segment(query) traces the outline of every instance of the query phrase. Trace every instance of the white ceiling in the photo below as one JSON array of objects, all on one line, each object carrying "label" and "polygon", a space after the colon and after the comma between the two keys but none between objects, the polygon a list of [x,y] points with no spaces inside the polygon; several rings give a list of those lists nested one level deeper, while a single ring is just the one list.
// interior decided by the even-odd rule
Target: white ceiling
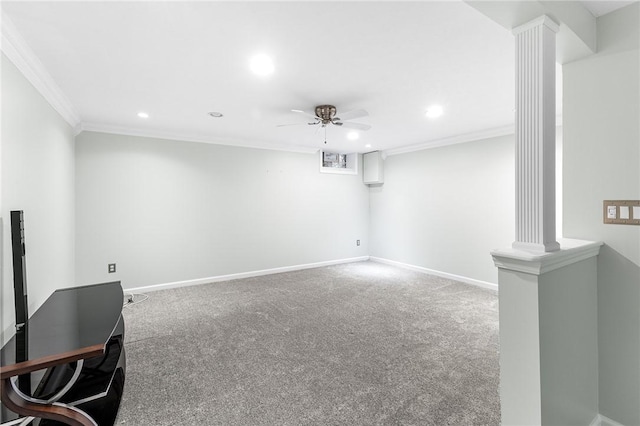
[{"label": "white ceiling", "polygon": [[583,0],[582,3],[595,17],[599,17],[607,14],[630,4],[639,1],[637,0]]},{"label": "white ceiling", "polygon": [[[514,39],[510,33],[461,1],[435,2],[155,2],[2,2],[3,13],[76,110],[84,129],[204,141],[234,145],[309,151],[325,148],[347,152],[400,149],[463,139],[459,136],[473,133],[498,134],[513,125],[514,91]],[[306,121],[290,109],[313,111],[314,105],[332,103],[342,112],[363,107],[370,115],[357,121],[373,126],[356,141],[346,140],[347,129],[328,126],[326,146],[323,132],[307,125],[280,127],[276,125]],[[266,78],[256,77],[249,69],[249,58],[260,51],[268,54],[275,60],[275,74]],[[444,106],[444,115],[437,119],[425,118],[425,110],[434,103]],[[209,111],[223,112],[224,118],[215,119],[208,116]],[[139,110],[149,113],[149,119],[137,118]]]}]

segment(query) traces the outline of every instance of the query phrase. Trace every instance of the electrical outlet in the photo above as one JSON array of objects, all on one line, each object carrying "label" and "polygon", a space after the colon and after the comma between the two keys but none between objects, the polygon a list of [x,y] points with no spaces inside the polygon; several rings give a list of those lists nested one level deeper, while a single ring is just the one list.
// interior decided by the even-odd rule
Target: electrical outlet
[{"label": "electrical outlet", "polygon": [[360,246],[360,240],[357,240],[356,243],[357,246]]},{"label": "electrical outlet", "polygon": [[108,273],[115,273],[116,271],[116,264],[114,263],[110,263],[112,264],[108,264]]}]

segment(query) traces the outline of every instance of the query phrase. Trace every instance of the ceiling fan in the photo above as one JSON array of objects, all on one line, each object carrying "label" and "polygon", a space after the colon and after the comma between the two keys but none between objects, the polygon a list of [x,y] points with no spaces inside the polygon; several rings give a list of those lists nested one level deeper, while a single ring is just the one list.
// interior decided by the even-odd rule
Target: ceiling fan
[{"label": "ceiling fan", "polygon": [[368,116],[368,112],[363,109],[352,110],[344,113],[337,117],[336,114],[337,110],[335,106],[331,105],[320,105],[315,107],[315,115],[305,111],[295,109],[290,111],[304,116],[314,121],[305,123],[283,124],[276,127],[280,127],[306,124],[309,125],[319,125],[323,128],[330,124],[346,128],[356,129],[363,131],[369,130],[371,126],[366,124],[354,122],[347,122],[345,121]]}]

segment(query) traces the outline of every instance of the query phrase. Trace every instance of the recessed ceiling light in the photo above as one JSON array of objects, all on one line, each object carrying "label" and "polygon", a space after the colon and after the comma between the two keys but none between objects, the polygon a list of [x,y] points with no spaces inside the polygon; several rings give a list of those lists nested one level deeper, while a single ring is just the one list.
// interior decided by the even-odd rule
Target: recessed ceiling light
[{"label": "recessed ceiling light", "polygon": [[145,112],[140,112],[136,115],[140,118],[144,118],[143,119],[149,118],[149,114]]},{"label": "recessed ceiling light", "polygon": [[354,131],[352,131],[347,134],[347,138],[350,140],[357,140],[359,137],[359,133]]},{"label": "recessed ceiling light", "polygon": [[443,110],[442,106],[438,105],[432,105],[427,109],[426,116],[429,118],[435,118],[440,116],[443,114]]},{"label": "recessed ceiling light", "polygon": [[213,112],[209,112],[208,115],[215,118],[219,118],[223,117],[223,114],[219,112],[215,111],[211,111]]},{"label": "recessed ceiling light", "polygon": [[265,54],[259,54],[252,57],[250,61],[250,67],[253,73],[259,76],[266,76],[271,75],[274,71],[275,67],[273,61],[270,57]]},{"label": "recessed ceiling light", "polygon": [[366,143],[365,148],[371,148],[372,145],[371,144],[367,144]]}]

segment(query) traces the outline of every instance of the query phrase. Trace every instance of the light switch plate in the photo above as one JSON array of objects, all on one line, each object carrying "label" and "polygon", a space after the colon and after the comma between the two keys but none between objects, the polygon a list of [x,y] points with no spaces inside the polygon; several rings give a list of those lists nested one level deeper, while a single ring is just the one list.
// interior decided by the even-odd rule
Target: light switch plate
[{"label": "light switch plate", "polygon": [[619,209],[620,214],[619,217],[621,219],[630,219],[630,206],[620,206]]},{"label": "light switch plate", "polygon": [[640,200],[603,200],[603,222],[607,224],[640,225]]}]

